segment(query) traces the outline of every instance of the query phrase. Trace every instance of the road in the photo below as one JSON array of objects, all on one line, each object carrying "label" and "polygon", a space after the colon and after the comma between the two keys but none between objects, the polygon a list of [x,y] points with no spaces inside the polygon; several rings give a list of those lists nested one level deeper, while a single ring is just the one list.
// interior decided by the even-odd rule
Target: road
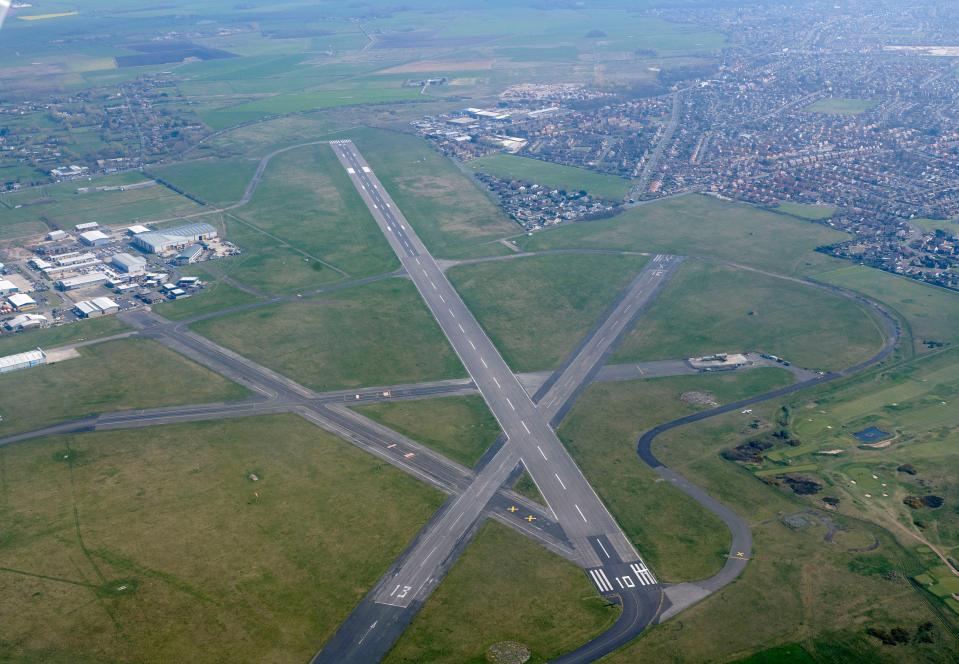
[{"label": "road", "polygon": [[[662,589],[577,467],[549,424],[550,408],[538,408],[498,352],[378,179],[350,141],[331,141],[331,147],[483,397],[506,437],[506,442],[465,492],[446,506],[402,559],[402,564],[373,592],[374,603],[397,610],[377,609],[379,615],[367,625],[357,621],[377,614],[372,610],[355,612],[314,661],[376,661],[384,655],[394,637],[380,637],[385,625],[403,625],[410,608],[428,596],[449,561],[469,535],[497,488],[513,473],[518,463],[528,470],[552,514],[575,549],[578,560],[601,593],[612,595],[638,588],[648,589],[649,604],[659,605]],[[585,377],[618,334],[607,338],[592,336],[566,369]],[[635,286],[636,292],[650,292],[671,266],[672,257],[657,257]],[[569,399],[581,383],[572,381],[547,388]],[[632,318],[627,311],[610,323],[621,331]]]}]

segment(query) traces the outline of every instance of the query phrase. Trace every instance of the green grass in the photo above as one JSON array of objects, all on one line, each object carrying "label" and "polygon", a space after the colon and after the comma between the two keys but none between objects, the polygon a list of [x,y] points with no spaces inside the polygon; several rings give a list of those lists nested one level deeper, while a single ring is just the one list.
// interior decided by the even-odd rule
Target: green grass
[{"label": "green grass", "polygon": [[809,472],[816,471],[818,468],[817,464],[798,464],[793,466],[781,466],[757,471],[753,474],[757,477],[770,477],[793,473]]},{"label": "green grass", "polygon": [[276,95],[237,105],[201,112],[199,114],[204,123],[216,130],[273,115],[278,115],[345,106],[352,106],[404,102],[416,102],[425,100],[418,88],[371,88],[329,89]]},{"label": "green grass", "polygon": [[516,640],[528,645],[534,656],[528,661],[540,664],[580,645],[609,626],[619,611],[596,594],[581,570],[499,523],[490,521],[485,524],[477,537],[426,603],[384,661],[390,664],[413,662],[470,664],[486,662],[485,651],[496,642]]},{"label": "green grass", "polygon": [[171,320],[181,320],[195,316],[216,312],[232,307],[257,302],[257,297],[239,289],[228,283],[220,281],[212,281],[202,290],[188,298],[164,302],[152,307],[153,311]]},{"label": "green grass", "polygon": [[[260,662],[308,661],[443,501],[442,494],[291,414],[58,437],[0,449],[0,520],[4,523],[0,543],[0,653],[5,662],[221,662],[242,653],[241,659]],[[112,590],[125,583],[127,592]]]},{"label": "green grass", "polygon": [[219,376],[153,341],[124,339],[78,349],[82,357],[46,366],[29,369],[0,376],[0,413],[4,416],[0,426],[0,435],[7,435],[86,415],[128,409],[235,400],[248,395],[247,390]]},{"label": "green grass", "polygon": [[782,369],[758,369],[740,374],[718,374],[631,381],[612,384],[598,383],[591,385],[560,427],[558,433],[587,478],[660,579],[669,582],[679,582],[707,577],[720,569],[728,552],[729,534],[723,523],[684,494],[663,481],[636,456],[635,443],[641,434],[655,425],[700,410],[683,402],[680,395],[691,390],[709,391],[723,404],[791,383],[791,376]]},{"label": "green grass", "polygon": [[641,256],[578,255],[555,255],[520,258],[514,260],[459,266],[448,271],[451,281],[513,370],[520,373],[555,368],[597,322],[602,312],[630,282],[648,260]]},{"label": "green grass", "polygon": [[40,347],[46,350],[71,343],[98,338],[129,331],[129,328],[114,316],[110,316],[80,321],[66,325],[14,334],[0,334],[0,357],[30,350]]},{"label": "green grass", "polygon": [[549,163],[545,161],[500,153],[468,161],[469,169],[507,179],[518,179],[546,186],[551,188],[572,191],[584,190],[595,197],[611,200],[623,200],[630,188],[630,181],[619,177],[590,171],[586,169]]},{"label": "green grass", "polygon": [[837,98],[828,98],[814,102],[801,110],[808,112],[842,115],[858,115],[878,105],[878,102],[869,100],[859,99]]},{"label": "green grass", "polygon": [[233,158],[234,159],[214,159],[186,162],[151,168],[150,173],[197,197],[210,205],[221,206],[239,202],[257,167],[257,162],[253,160]]},{"label": "green grass", "polygon": [[323,390],[404,383],[462,377],[464,370],[410,281],[396,279],[362,286],[335,293],[318,300],[276,305],[199,322],[192,326],[194,330],[235,351],[314,389]]},{"label": "green grass", "polygon": [[741,660],[737,660],[735,664],[815,664],[816,661],[802,645],[798,644],[790,644],[761,651]]},{"label": "green grass", "polygon": [[385,402],[356,407],[358,412],[406,436],[467,467],[472,467],[500,434],[499,426],[480,396],[438,398],[423,400]]},{"label": "green grass", "polygon": [[883,302],[902,316],[906,323],[905,332],[913,338],[915,349],[922,352],[927,350],[923,342],[929,340],[952,343],[959,341],[959,294],[885,272],[861,266],[846,266],[817,275],[818,280],[855,290]]},{"label": "green grass", "polygon": [[539,250],[574,247],[630,250],[696,256],[707,256],[788,274],[804,273],[830,265],[839,265],[838,260],[814,253],[815,247],[846,239],[846,235],[825,227],[810,224],[741,204],[728,202],[705,196],[690,195],[633,208],[611,219],[560,226],[520,240],[520,245],[529,250]]},{"label": "green grass", "polygon": [[827,370],[845,368],[869,357],[880,348],[882,341],[880,330],[869,314],[850,299],[798,283],[775,279],[763,274],[696,261],[687,261],[627,336],[613,358],[612,362],[630,362],[640,360],[683,358],[718,352],[760,351],[777,355],[799,366]]},{"label": "green grass", "polygon": [[913,555],[900,547],[891,535],[862,520],[828,514],[845,528],[825,542],[826,527],[814,522],[798,531],[785,527],[779,517],[810,509],[810,503],[758,480],[738,466],[719,458],[719,451],[757,434],[749,425],[752,418],[762,419],[762,430],[769,431],[779,406],[775,403],[757,405],[749,419],[735,412],[663,434],[654,445],[657,455],[749,521],[753,536],[753,555],[742,576],[718,594],[689,609],[662,628],[645,632],[639,639],[608,659],[615,664],[640,661],[730,661],[783,644],[801,643],[818,662],[857,661],[948,662],[958,643],[945,628],[937,628],[936,640],[932,645],[911,644],[892,651],[865,635],[865,627],[914,629],[925,621],[939,622],[928,603],[906,583],[892,583],[881,575],[863,575],[850,569],[850,561],[861,554],[854,552],[879,540],[879,550],[901,574],[910,575],[922,571]]},{"label": "green grass", "polygon": [[789,202],[781,202],[776,206],[776,210],[814,221],[824,220],[830,218],[836,211],[836,207],[827,205],[807,204]]},{"label": "green grass", "polygon": [[942,230],[952,235],[959,233],[959,226],[955,220],[921,219],[910,219],[909,223],[918,227],[927,232],[933,233],[937,230]]},{"label": "green grass", "polygon": [[291,150],[275,157],[271,162],[250,204],[235,211],[236,220],[228,221],[228,233],[244,249],[244,255],[231,262],[231,275],[248,284],[279,292],[295,292],[343,277],[329,267],[318,265],[316,261],[324,261],[357,277],[389,271],[398,267],[398,261],[331,149],[325,145],[314,145]]},{"label": "green grass", "polygon": [[[5,195],[4,199],[9,206],[24,205],[17,209],[0,208],[0,228],[13,224],[33,223],[42,232],[49,226],[56,226],[72,232],[74,225],[93,221],[103,225],[122,226],[148,222],[192,213],[202,209],[197,204],[161,185],[122,191],[92,191],[93,188],[119,186],[147,181],[149,177],[138,171],[45,186]],[[89,193],[77,193],[78,188],[91,187]]]},{"label": "green grass", "polygon": [[[508,219],[470,177],[464,174],[448,159],[432,150],[426,142],[414,136],[375,129],[350,130],[345,135],[353,140],[417,233],[437,258],[456,258],[469,251],[475,252],[480,244],[518,231],[519,227]],[[496,252],[495,246],[490,245],[493,256]]]},{"label": "green grass", "polygon": [[512,486],[513,490],[522,495],[536,502],[544,505],[545,502],[537,486],[528,471],[523,471]]}]

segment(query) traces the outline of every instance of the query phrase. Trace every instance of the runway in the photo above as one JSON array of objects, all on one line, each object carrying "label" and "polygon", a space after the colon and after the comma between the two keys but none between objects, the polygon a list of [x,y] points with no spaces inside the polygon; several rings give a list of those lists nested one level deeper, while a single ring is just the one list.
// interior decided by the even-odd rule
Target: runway
[{"label": "runway", "polygon": [[[549,423],[551,413],[571,397],[632,318],[628,310],[606,322],[614,327],[609,335],[591,337],[563,371],[573,374],[570,380],[555,385],[556,403],[541,409],[533,402],[378,179],[350,141],[331,141],[331,147],[471,377],[506,436],[506,443],[478,474],[472,485],[431,523],[386,582],[375,591],[374,602],[403,611],[429,595],[444,566],[467,535],[494,494],[519,463],[529,471],[549,509],[575,550],[578,563],[588,570],[600,593],[627,592],[640,588],[658,599],[662,593],[655,579],[559,441]],[[314,661],[377,661],[386,651],[375,652],[379,618],[366,625],[354,624],[353,615]],[[655,292],[652,286],[672,268],[672,256],[655,258],[634,285],[636,293]],[[599,582],[604,577],[611,585]]]}]

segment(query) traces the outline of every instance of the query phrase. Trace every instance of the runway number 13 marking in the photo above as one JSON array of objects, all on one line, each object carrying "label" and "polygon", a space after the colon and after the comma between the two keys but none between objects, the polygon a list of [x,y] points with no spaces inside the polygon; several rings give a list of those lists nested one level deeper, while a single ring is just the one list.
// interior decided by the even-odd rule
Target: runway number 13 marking
[{"label": "runway number 13 marking", "polygon": [[409,586],[403,586],[397,585],[395,589],[391,592],[390,596],[398,598],[405,598],[408,593],[412,588]]}]

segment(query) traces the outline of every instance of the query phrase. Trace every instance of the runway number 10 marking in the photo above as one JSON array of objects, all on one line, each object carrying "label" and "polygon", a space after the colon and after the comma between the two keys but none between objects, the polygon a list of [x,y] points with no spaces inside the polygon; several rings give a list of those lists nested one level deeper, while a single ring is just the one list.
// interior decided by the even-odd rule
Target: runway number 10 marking
[{"label": "runway number 10 marking", "polygon": [[412,588],[409,586],[405,586],[397,585],[390,595],[392,597],[401,598],[405,598],[408,593]]},{"label": "runway number 10 marking", "polygon": [[628,576],[617,577],[615,578],[620,588],[635,588],[635,583],[632,578],[633,577],[626,575]]}]

